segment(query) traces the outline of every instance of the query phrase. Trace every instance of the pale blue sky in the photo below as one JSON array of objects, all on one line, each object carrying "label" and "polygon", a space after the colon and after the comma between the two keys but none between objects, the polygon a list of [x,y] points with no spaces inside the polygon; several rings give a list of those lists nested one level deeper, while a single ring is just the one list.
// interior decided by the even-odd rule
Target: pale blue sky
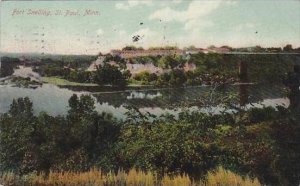
[{"label": "pale blue sky", "polygon": [[[1,2],[1,52],[37,52],[71,54],[96,54],[100,52],[106,52],[114,48],[121,48],[127,45],[133,45],[146,47],[153,46],[176,45],[180,47],[192,45],[199,47],[229,45],[235,47],[253,46],[257,45],[266,46],[283,46],[289,43],[296,47],[300,47],[300,0],[260,0],[248,1],[200,0],[190,1],[186,0],[168,1],[147,0],[143,1],[127,1],[7,1]],[[53,14],[49,16],[40,15],[36,16],[28,15],[29,9],[34,10],[49,11]],[[100,15],[84,16],[85,10],[100,11]],[[64,16],[67,10],[78,11],[80,15],[72,16]],[[133,43],[131,37],[135,35],[139,35],[143,38],[138,42]],[[62,10],[63,16],[53,16],[56,10]],[[24,11],[23,15],[12,15],[15,10]]]}]

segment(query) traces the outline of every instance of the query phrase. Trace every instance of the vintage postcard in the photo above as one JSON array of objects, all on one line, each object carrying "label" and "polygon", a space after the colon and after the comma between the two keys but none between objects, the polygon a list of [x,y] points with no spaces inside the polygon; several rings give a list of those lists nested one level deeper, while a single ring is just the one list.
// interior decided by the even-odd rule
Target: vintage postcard
[{"label": "vintage postcard", "polygon": [[9,186],[155,186],[300,186],[300,0],[294,0],[89,0],[44,1],[36,0],[21,1],[1,0],[0,8],[0,185]]}]

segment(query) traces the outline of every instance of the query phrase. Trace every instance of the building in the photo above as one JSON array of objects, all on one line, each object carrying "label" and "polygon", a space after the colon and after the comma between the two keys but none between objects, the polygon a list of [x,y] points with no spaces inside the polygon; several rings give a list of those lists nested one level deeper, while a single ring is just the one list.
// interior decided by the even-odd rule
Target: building
[{"label": "building", "polygon": [[196,70],[196,65],[193,63],[185,63],[183,67],[183,69],[186,73],[188,71],[192,71]]},{"label": "building", "polygon": [[194,49],[189,49],[185,51],[185,54],[188,55],[193,54],[204,53],[208,53],[209,51],[210,50],[199,48],[192,48]]},{"label": "building", "polygon": [[127,59],[136,57],[153,56],[159,56],[176,55],[184,55],[185,53],[183,50],[179,49],[149,49],[147,50],[111,50],[111,55],[115,56],[117,55],[123,58]]},{"label": "building", "polygon": [[128,63],[126,64],[127,70],[129,70],[133,77],[134,76],[142,72],[145,72],[146,71],[150,73],[161,74],[165,73],[169,71],[169,69],[163,69],[159,67],[157,67],[154,65],[150,63],[142,64],[134,64]]},{"label": "building", "polygon": [[87,71],[96,71],[97,70],[97,66],[101,65],[102,67],[104,64],[105,56],[103,55],[99,55],[96,61],[92,62],[90,66],[88,67]]},{"label": "building", "polygon": [[114,66],[119,66],[117,62],[113,61],[105,62],[104,61],[106,57],[105,55],[99,55],[99,56],[96,61],[92,62],[90,66],[88,67],[86,71],[95,71],[97,70],[97,66],[100,66],[98,65],[103,66],[104,64],[104,63]]}]

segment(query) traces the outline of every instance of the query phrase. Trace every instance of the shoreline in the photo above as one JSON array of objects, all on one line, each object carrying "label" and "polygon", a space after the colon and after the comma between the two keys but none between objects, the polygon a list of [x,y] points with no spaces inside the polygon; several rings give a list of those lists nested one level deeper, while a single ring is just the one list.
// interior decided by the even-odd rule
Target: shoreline
[{"label": "shoreline", "polygon": [[[57,77],[41,77],[39,81],[43,84],[49,84],[54,85],[60,88],[81,89],[90,89],[88,88],[93,89],[93,88],[98,89],[109,89],[111,90],[95,91],[88,91],[93,94],[118,93],[122,92],[139,91],[149,91],[166,90],[192,88],[198,87],[227,86],[253,85],[258,84],[260,83],[249,82],[247,83],[237,82],[233,83],[211,84],[191,85],[173,86],[163,86],[149,85],[133,84],[129,84],[124,87],[117,87],[109,85],[101,85],[90,83],[83,83],[73,82]],[[14,85],[7,81],[13,78],[15,76],[9,76],[1,78],[0,79],[0,83],[3,85]]]}]

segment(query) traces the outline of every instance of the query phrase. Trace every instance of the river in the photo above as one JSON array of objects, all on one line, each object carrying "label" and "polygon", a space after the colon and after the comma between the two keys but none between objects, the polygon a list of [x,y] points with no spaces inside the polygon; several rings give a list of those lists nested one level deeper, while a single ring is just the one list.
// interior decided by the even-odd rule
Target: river
[{"label": "river", "polygon": [[0,113],[8,112],[12,100],[21,97],[29,97],[33,103],[34,112],[37,114],[43,110],[53,116],[66,114],[68,110],[68,99],[74,94],[80,95],[85,94],[92,95],[95,101],[96,110],[99,112],[105,112],[113,114],[118,119],[124,118],[127,110],[127,106],[135,107],[142,112],[148,112],[152,114],[159,115],[169,113],[176,117],[178,113],[184,110],[196,111],[208,113],[217,114],[226,109],[222,104],[225,100],[229,100],[231,107],[226,107],[228,112],[234,112],[237,107],[247,108],[256,107],[271,106],[276,107],[277,105],[288,106],[290,101],[285,97],[283,87],[278,85],[231,85],[215,87],[213,86],[200,86],[180,88],[164,88],[137,90],[129,89],[123,90],[95,92],[91,90],[87,90],[87,87],[74,87],[64,88],[49,84],[44,84],[35,89],[15,87],[11,85],[0,85]]}]

